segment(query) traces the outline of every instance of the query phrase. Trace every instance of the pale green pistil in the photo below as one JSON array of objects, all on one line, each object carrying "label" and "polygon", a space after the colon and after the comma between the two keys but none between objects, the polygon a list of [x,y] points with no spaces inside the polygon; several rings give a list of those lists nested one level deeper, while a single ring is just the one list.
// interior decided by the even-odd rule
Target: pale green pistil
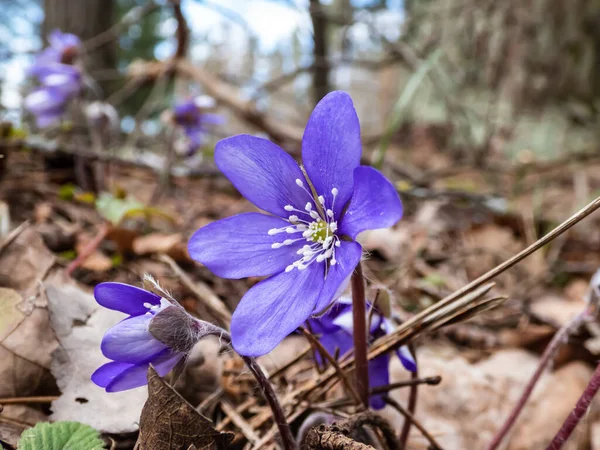
[{"label": "pale green pistil", "polygon": [[319,243],[323,243],[326,239],[334,234],[331,229],[328,223],[320,219],[316,221],[311,223],[308,228],[312,232],[307,240]]}]

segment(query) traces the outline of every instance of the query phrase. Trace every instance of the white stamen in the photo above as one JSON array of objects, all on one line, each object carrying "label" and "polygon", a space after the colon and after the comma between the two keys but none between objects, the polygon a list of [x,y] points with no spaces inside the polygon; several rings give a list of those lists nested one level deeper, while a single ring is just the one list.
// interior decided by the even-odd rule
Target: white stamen
[{"label": "white stamen", "polygon": [[[323,194],[316,197],[317,203],[307,202],[304,207],[304,211],[297,209],[291,205],[285,205],[284,209],[289,212],[295,212],[288,217],[288,225],[281,228],[274,228],[267,231],[270,236],[282,233],[292,234],[301,233],[301,237],[294,239],[286,239],[281,242],[272,243],[271,248],[276,249],[294,245],[300,241],[307,242],[295,252],[300,258],[286,267],[284,272],[289,272],[295,269],[305,270],[314,262],[321,263],[325,262],[325,278],[328,273],[328,267],[337,264],[335,249],[341,246],[340,238],[336,234],[338,226],[335,216],[335,201],[338,194],[338,188],[332,188],[331,192],[333,196],[330,206]],[[309,198],[313,198],[313,194],[307,189],[301,179],[295,179],[296,184],[305,191]]]},{"label": "white stamen", "polygon": [[142,304],[144,305],[143,306],[148,309],[151,309],[153,305],[150,303],[146,302]]}]

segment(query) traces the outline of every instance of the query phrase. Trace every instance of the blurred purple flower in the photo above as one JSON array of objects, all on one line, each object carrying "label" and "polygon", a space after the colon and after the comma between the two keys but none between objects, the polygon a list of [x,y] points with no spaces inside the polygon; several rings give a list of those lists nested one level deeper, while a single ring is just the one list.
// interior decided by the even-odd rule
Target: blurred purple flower
[{"label": "blurred purple flower", "polygon": [[212,107],[206,101],[207,97],[200,97],[195,99],[187,100],[175,106],[174,111],[174,120],[176,124],[182,127],[188,140],[186,152],[186,156],[193,156],[204,143],[211,126],[222,124],[224,120],[223,116],[204,112],[206,108]]},{"label": "blurred purple flower", "polygon": [[80,39],[75,35],[68,33],[63,33],[59,30],[55,30],[50,33],[48,39],[50,46],[44,50],[37,56],[34,64],[29,68],[28,73],[36,76],[41,69],[50,65],[59,64],[63,64],[68,65],[73,63],[79,52],[81,45]]},{"label": "blurred purple flower", "polygon": [[44,128],[58,122],[65,111],[66,105],[66,99],[64,95],[58,91],[50,88],[39,88],[30,93],[25,99],[25,108],[36,117],[36,123],[39,128]]},{"label": "blurred purple flower", "polygon": [[160,376],[164,376],[186,357],[196,342],[206,335],[218,335],[221,330],[210,324],[193,318],[177,303],[140,288],[120,283],[107,282],[96,285],[94,293],[97,302],[102,306],[129,314],[129,316],[106,332],[101,344],[102,354],[113,361],[105,364],[96,370],[91,378],[94,383],[110,392],[122,391],[142,386],[147,384],[147,371],[151,363]]},{"label": "blurred purple flower", "polygon": [[[311,330],[316,334],[324,347],[331,355],[335,355],[337,350],[341,356],[353,348],[353,333],[352,302],[350,298],[342,297],[324,314],[317,318],[311,318],[308,322]],[[389,368],[390,358],[387,354],[374,359],[369,362],[369,379],[370,389],[389,384]],[[391,321],[374,310],[371,320],[369,335],[370,339],[374,340],[392,332],[394,327]],[[407,347],[403,346],[398,349],[396,353],[404,367],[411,372],[416,372],[416,362]],[[370,400],[370,404],[373,409],[382,409],[385,405],[382,395],[373,395]],[[323,362],[321,355],[317,354],[317,359],[319,363]],[[366,308],[372,308],[369,303]]]},{"label": "blurred purple flower", "polygon": [[25,105],[26,109],[36,116],[36,122],[38,126],[42,128],[50,125],[56,123],[65,112],[69,102],[72,99],[78,94],[81,89],[81,73],[76,67],[64,64],[55,63],[38,68],[35,73],[40,83],[40,87],[28,95],[25,100]]},{"label": "blurred purple flower", "polygon": [[245,213],[214,222],[200,229],[191,237],[188,246],[191,257],[205,265],[218,276],[235,279],[252,276],[272,276],[252,287],[241,300],[233,315],[231,329],[234,349],[242,355],[257,356],[267,353],[313,314],[323,310],[341,294],[362,255],[362,248],[355,240],[360,231],[393,226],[402,217],[402,205],[395,188],[381,173],[370,167],[360,165],[361,151],[360,126],[350,95],[337,91],[329,94],[316,106],[309,119],[302,141],[303,170],[285,150],[267,140],[247,135],[239,135],[219,141],[215,149],[215,161],[218,167],[244,196],[258,207],[271,214]]}]

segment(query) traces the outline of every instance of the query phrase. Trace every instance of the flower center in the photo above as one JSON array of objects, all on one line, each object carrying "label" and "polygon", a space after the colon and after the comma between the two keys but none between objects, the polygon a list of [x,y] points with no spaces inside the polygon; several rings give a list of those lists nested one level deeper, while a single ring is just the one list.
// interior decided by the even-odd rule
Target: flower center
[{"label": "flower center", "polygon": [[318,243],[323,243],[329,236],[335,234],[331,230],[331,228],[328,223],[320,219],[309,224],[308,230],[312,232],[312,235],[306,239]]},{"label": "flower center", "polygon": [[[289,226],[269,230],[268,234],[272,236],[281,233],[291,234],[301,233],[301,237],[293,239],[286,239],[282,242],[272,243],[271,248],[279,248],[304,241],[304,245],[296,252],[299,256],[298,260],[286,267],[285,271],[288,272],[294,269],[303,270],[315,261],[319,263],[326,261],[329,266],[336,265],[335,251],[340,245],[340,238],[336,235],[337,223],[333,209],[338,192],[337,188],[333,188],[331,192],[333,196],[331,207],[327,207],[325,198],[321,195],[317,197],[318,202],[307,202],[303,211],[295,208],[291,205],[287,205],[283,208],[292,214],[288,217]],[[297,178],[296,183],[298,187],[302,189],[312,198],[311,192],[306,188],[301,180]]]}]

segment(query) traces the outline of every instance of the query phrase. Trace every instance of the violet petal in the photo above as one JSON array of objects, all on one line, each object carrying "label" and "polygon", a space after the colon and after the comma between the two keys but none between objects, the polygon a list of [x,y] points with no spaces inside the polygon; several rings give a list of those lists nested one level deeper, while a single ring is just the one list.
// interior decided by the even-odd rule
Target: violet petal
[{"label": "violet petal", "polygon": [[281,243],[288,239],[296,239],[302,236],[298,233],[289,235],[286,231],[269,236],[269,230],[289,227],[289,223],[279,218],[259,213],[242,213],[207,225],[196,231],[189,241],[188,248],[191,258],[207,266],[212,272],[221,277],[237,279],[250,276],[264,276],[280,272],[301,257],[295,252],[306,242],[304,238],[290,245],[284,245],[278,248],[272,248],[273,243]]}]

